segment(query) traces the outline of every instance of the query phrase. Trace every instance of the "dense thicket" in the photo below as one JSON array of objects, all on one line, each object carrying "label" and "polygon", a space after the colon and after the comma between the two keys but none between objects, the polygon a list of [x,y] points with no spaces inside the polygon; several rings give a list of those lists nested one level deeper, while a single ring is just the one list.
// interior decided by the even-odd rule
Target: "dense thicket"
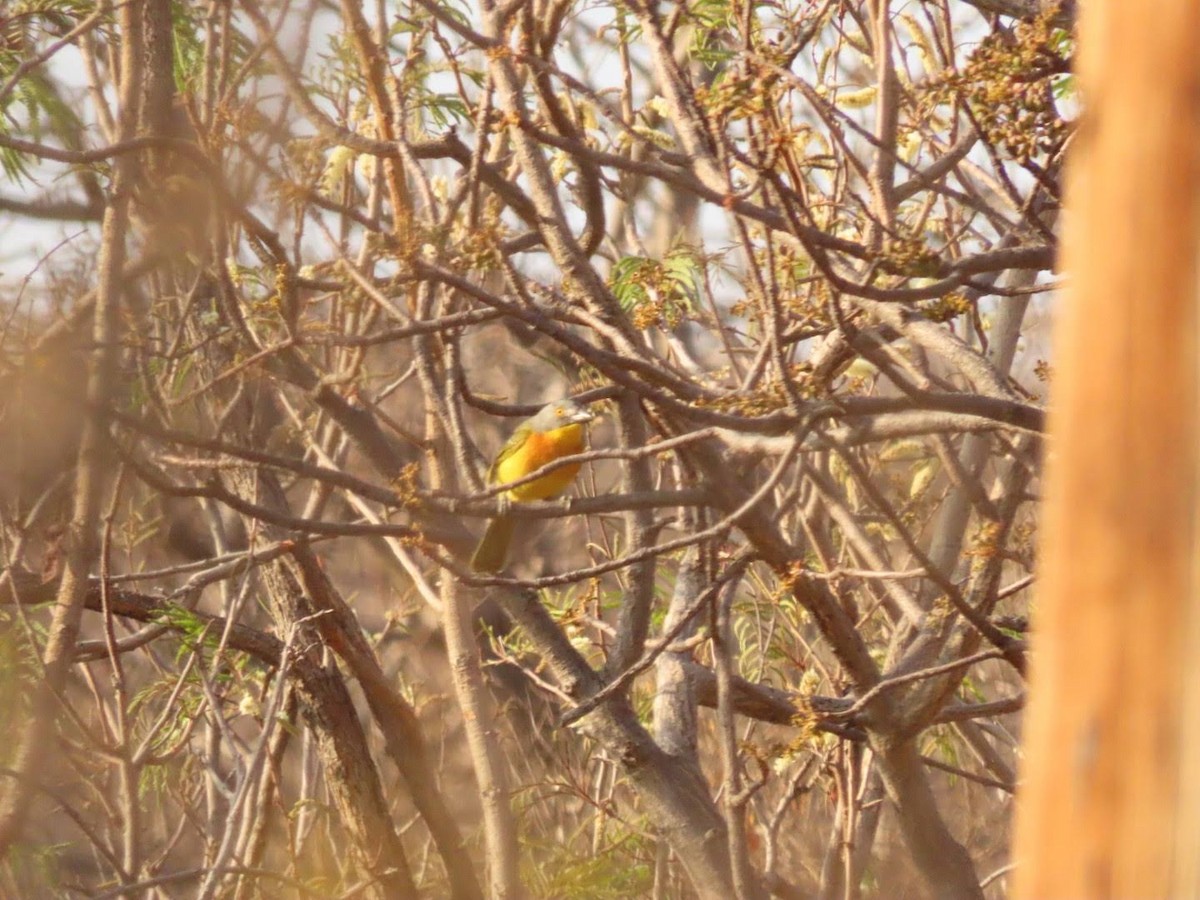
[{"label": "dense thicket", "polygon": [[[1042,294],[1053,289],[1060,171],[1072,113],[1070,9],[1026,0],[827,0],[654,2],[217,0],[201,3],[12,0],[0,12],[2,335],[3,723],[0,892],[107,896],[810,896],[996,895],[1005,888],[1046,381]],[[502,505],[484,479],[488,461],[519,418],[566,394],[601,412],[573,498],[514,506],[521,528],[508,569],[486,579],[467,570],[474,538]]]}]

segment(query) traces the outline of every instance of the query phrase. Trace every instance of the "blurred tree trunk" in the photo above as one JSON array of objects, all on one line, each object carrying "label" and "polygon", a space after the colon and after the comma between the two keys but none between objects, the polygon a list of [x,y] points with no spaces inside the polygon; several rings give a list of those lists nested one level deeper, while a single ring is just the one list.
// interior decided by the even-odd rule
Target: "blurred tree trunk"
[{"label": "blurred tree trunk", "polygon": [[[120,334],[120,313],[124,284],[121,277],[130,222],[129,190],[136,175],[136,158],[131,154],[120,158],[114,166],[111,197],[104,211],[98,267],[98,287],[93,312],[93,347],[88,354],[85,395],[90,409],[83,419],[72,493],[72,515],[63,542],[63,572],[42,663],[43,676],[32,697],[30,719],[19,736],[12,768],[17,774],[0,797],[0,859],[4,856],[22,829],[29,811],[32,776],[41,762],[78,639],[89,573],[95,567],[100,545],[98,528],[104,492],[112,466],[104,439],[105,425],[99,409],[110,401],[117,384],[117,346]],[[139,128],[138,101],[142,87],[141,42],[143,3],[131,2],[120,11],[119,26],[125,38],[121,55],[122,79],[119,89],[120,137],[130,140]]]},{"label": "blurred tree trunk", "polygon": [[1064,268],[1073,279],[1059,333],[1045,532],[1024,790],[1016,846],[1019,897],[1196,896],[1196,874],[1195,688],[1200,636],[1196,621],[1197,403],[1196,318],[1200,180],[1200,61],[1193,42],[1200,29],[1200,0],[1173,0],[1148,10],[1132,4],[1083,5],[1081,85],[1089,103],[1074,152]]}]

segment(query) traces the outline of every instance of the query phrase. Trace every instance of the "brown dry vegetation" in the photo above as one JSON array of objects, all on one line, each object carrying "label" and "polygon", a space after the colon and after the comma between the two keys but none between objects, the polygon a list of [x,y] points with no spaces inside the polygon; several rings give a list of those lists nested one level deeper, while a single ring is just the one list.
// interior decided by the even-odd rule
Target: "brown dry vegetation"
[{"label": "brown dry vegetation", "polygon": [[[12,0],[0,8],[0,384],[0,523],[3,539],[0,894],[96,897],[838,897],[1001,896],[1007,889],[1046,380],[1039,294],[1053,290],[1060,172],[1073,110],[1071,9],[1029,0],[796,0],[782,3],[523,0],[100,2]],[[572,501],[521,504],[519,550],[499,578],[473,576],[464,563],[498,501],[484,480],[488,460],[519,418],[566,394],[601,412]]]}]

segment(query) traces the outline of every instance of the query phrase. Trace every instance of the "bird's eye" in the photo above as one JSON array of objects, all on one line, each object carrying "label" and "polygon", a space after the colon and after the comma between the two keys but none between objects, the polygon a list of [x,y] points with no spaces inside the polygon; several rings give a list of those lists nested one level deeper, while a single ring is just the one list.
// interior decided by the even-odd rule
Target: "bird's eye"
[{"label": "bird's eye", "polygon": [[564,416],[565,412],[564,407],[558,407],[556,410],[556,415],[560,417]]}]

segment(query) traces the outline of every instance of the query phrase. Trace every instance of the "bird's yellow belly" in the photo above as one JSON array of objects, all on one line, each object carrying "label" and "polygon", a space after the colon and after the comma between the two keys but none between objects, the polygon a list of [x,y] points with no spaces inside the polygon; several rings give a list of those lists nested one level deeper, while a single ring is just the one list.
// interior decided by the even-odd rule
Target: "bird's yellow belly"
[{"label": "bird's yellow belly", "polygon": [[[495,483],[503,483],[518,480],[554,460],[581,452],[583,448],[583,429],[581,425],[574,424],[543,434],[532,434],[527,437],[521,448],[499,463],[495,472]],[[563,492],[573,481],[580,468],[580,464],[571,464],[557,469],[535,480],[508,491],[508,497],[519,502],[549,499]]]}]

